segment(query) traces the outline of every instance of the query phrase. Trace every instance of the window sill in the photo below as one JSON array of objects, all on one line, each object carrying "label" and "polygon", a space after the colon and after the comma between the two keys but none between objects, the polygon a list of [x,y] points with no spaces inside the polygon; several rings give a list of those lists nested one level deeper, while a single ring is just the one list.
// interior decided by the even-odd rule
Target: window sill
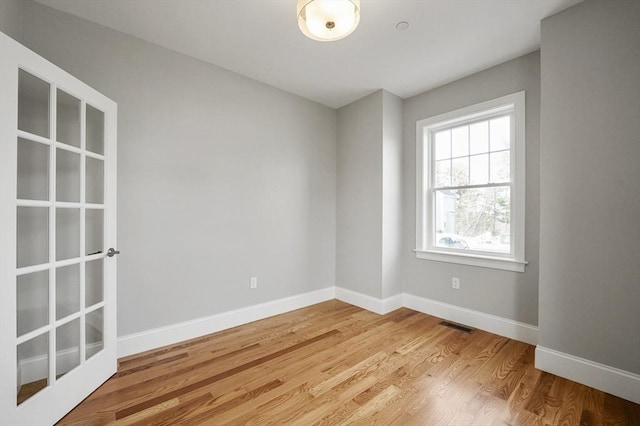
[{"label": "window sill", "polygon": [[444,252],[431,250],[427,251],[423,250],[414,250],[416,253],[416,258],[420,259],[467,265],[516,272],[524,272],[527,262],[506,258],[486,256]]}]

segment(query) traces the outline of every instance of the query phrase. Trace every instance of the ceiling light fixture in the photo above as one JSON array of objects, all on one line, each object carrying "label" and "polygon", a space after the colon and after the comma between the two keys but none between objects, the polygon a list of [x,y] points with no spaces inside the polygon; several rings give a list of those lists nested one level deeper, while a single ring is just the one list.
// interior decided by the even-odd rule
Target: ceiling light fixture
[{"label": "ceiling light fixture", "polygon": [[358,25],[360,20],[360,0],[297,0],[297,8],[298,24],[301,31],[308,37],[314,40],[321,41],[333,41],[341,39],[352,33]]}]

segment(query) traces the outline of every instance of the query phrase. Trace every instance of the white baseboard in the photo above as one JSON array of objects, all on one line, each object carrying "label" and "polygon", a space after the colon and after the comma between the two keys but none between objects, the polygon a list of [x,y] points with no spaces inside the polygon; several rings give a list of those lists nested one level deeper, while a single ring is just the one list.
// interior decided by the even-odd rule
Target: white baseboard
[{"label": "white baseboard", "polygon": [[537,345],[535,353],[535,367],[539,369],[603,391],[627,400],[640,404],[640,375],[635,374],[592,361]]},{"label": "white baseboard", "polygon": [[538,328],[532,325],[477,311],[405,293],[404,297],[403,305],[408,308],[441,318],[490,332],[495,334],[531,344],[536,346],[537,342]]},{"label": "white baseboard", "polygon": [[335,287],[335,298],[342,301],[381,315],[388,313],[403,306],[403,302],[402,293],[385,299],[381,299],[340,287]]},{"label": "white baseboard", "polygon": [[381,314],[385,314],[401,308],[404,306],[404,298],[402,293],[397,295],[391,296],[382,300],[382,310]]},{"label": "white baseboard", "polygon": [[328,287],[323,289],[226,312],[210,316],[123,336],[118,338],[118,358],[138,353],[216,332],[294,310],[336,298],[334,287]]}]

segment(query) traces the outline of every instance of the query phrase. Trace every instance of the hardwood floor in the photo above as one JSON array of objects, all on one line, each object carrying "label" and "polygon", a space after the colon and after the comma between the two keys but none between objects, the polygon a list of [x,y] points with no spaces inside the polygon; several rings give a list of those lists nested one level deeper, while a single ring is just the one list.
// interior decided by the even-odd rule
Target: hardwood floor
[{"label": "hardwood floor", "polygon": [[568,380],[535,369],[533,365],[534,346],[476,330],[470,333],[439,325],[440,319],[403,308],[383,316],[334,300],[182,343],[121,359],[118,372],[63,419],[60,425],[237,425],[290,424],[301,425],[376,424],[411,425],[604,425],[640,425],[640,406]]}]

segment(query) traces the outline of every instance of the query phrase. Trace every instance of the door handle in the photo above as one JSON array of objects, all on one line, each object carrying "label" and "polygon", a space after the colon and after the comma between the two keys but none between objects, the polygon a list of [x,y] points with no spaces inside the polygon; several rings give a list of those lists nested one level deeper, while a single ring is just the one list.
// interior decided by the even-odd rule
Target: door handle
[{"label": "door handle", "polygon": [[116,255],[120,254],[120,251],[116,250],[113,248],[109,248],[107,254],[108,257],[112,257]]}]

